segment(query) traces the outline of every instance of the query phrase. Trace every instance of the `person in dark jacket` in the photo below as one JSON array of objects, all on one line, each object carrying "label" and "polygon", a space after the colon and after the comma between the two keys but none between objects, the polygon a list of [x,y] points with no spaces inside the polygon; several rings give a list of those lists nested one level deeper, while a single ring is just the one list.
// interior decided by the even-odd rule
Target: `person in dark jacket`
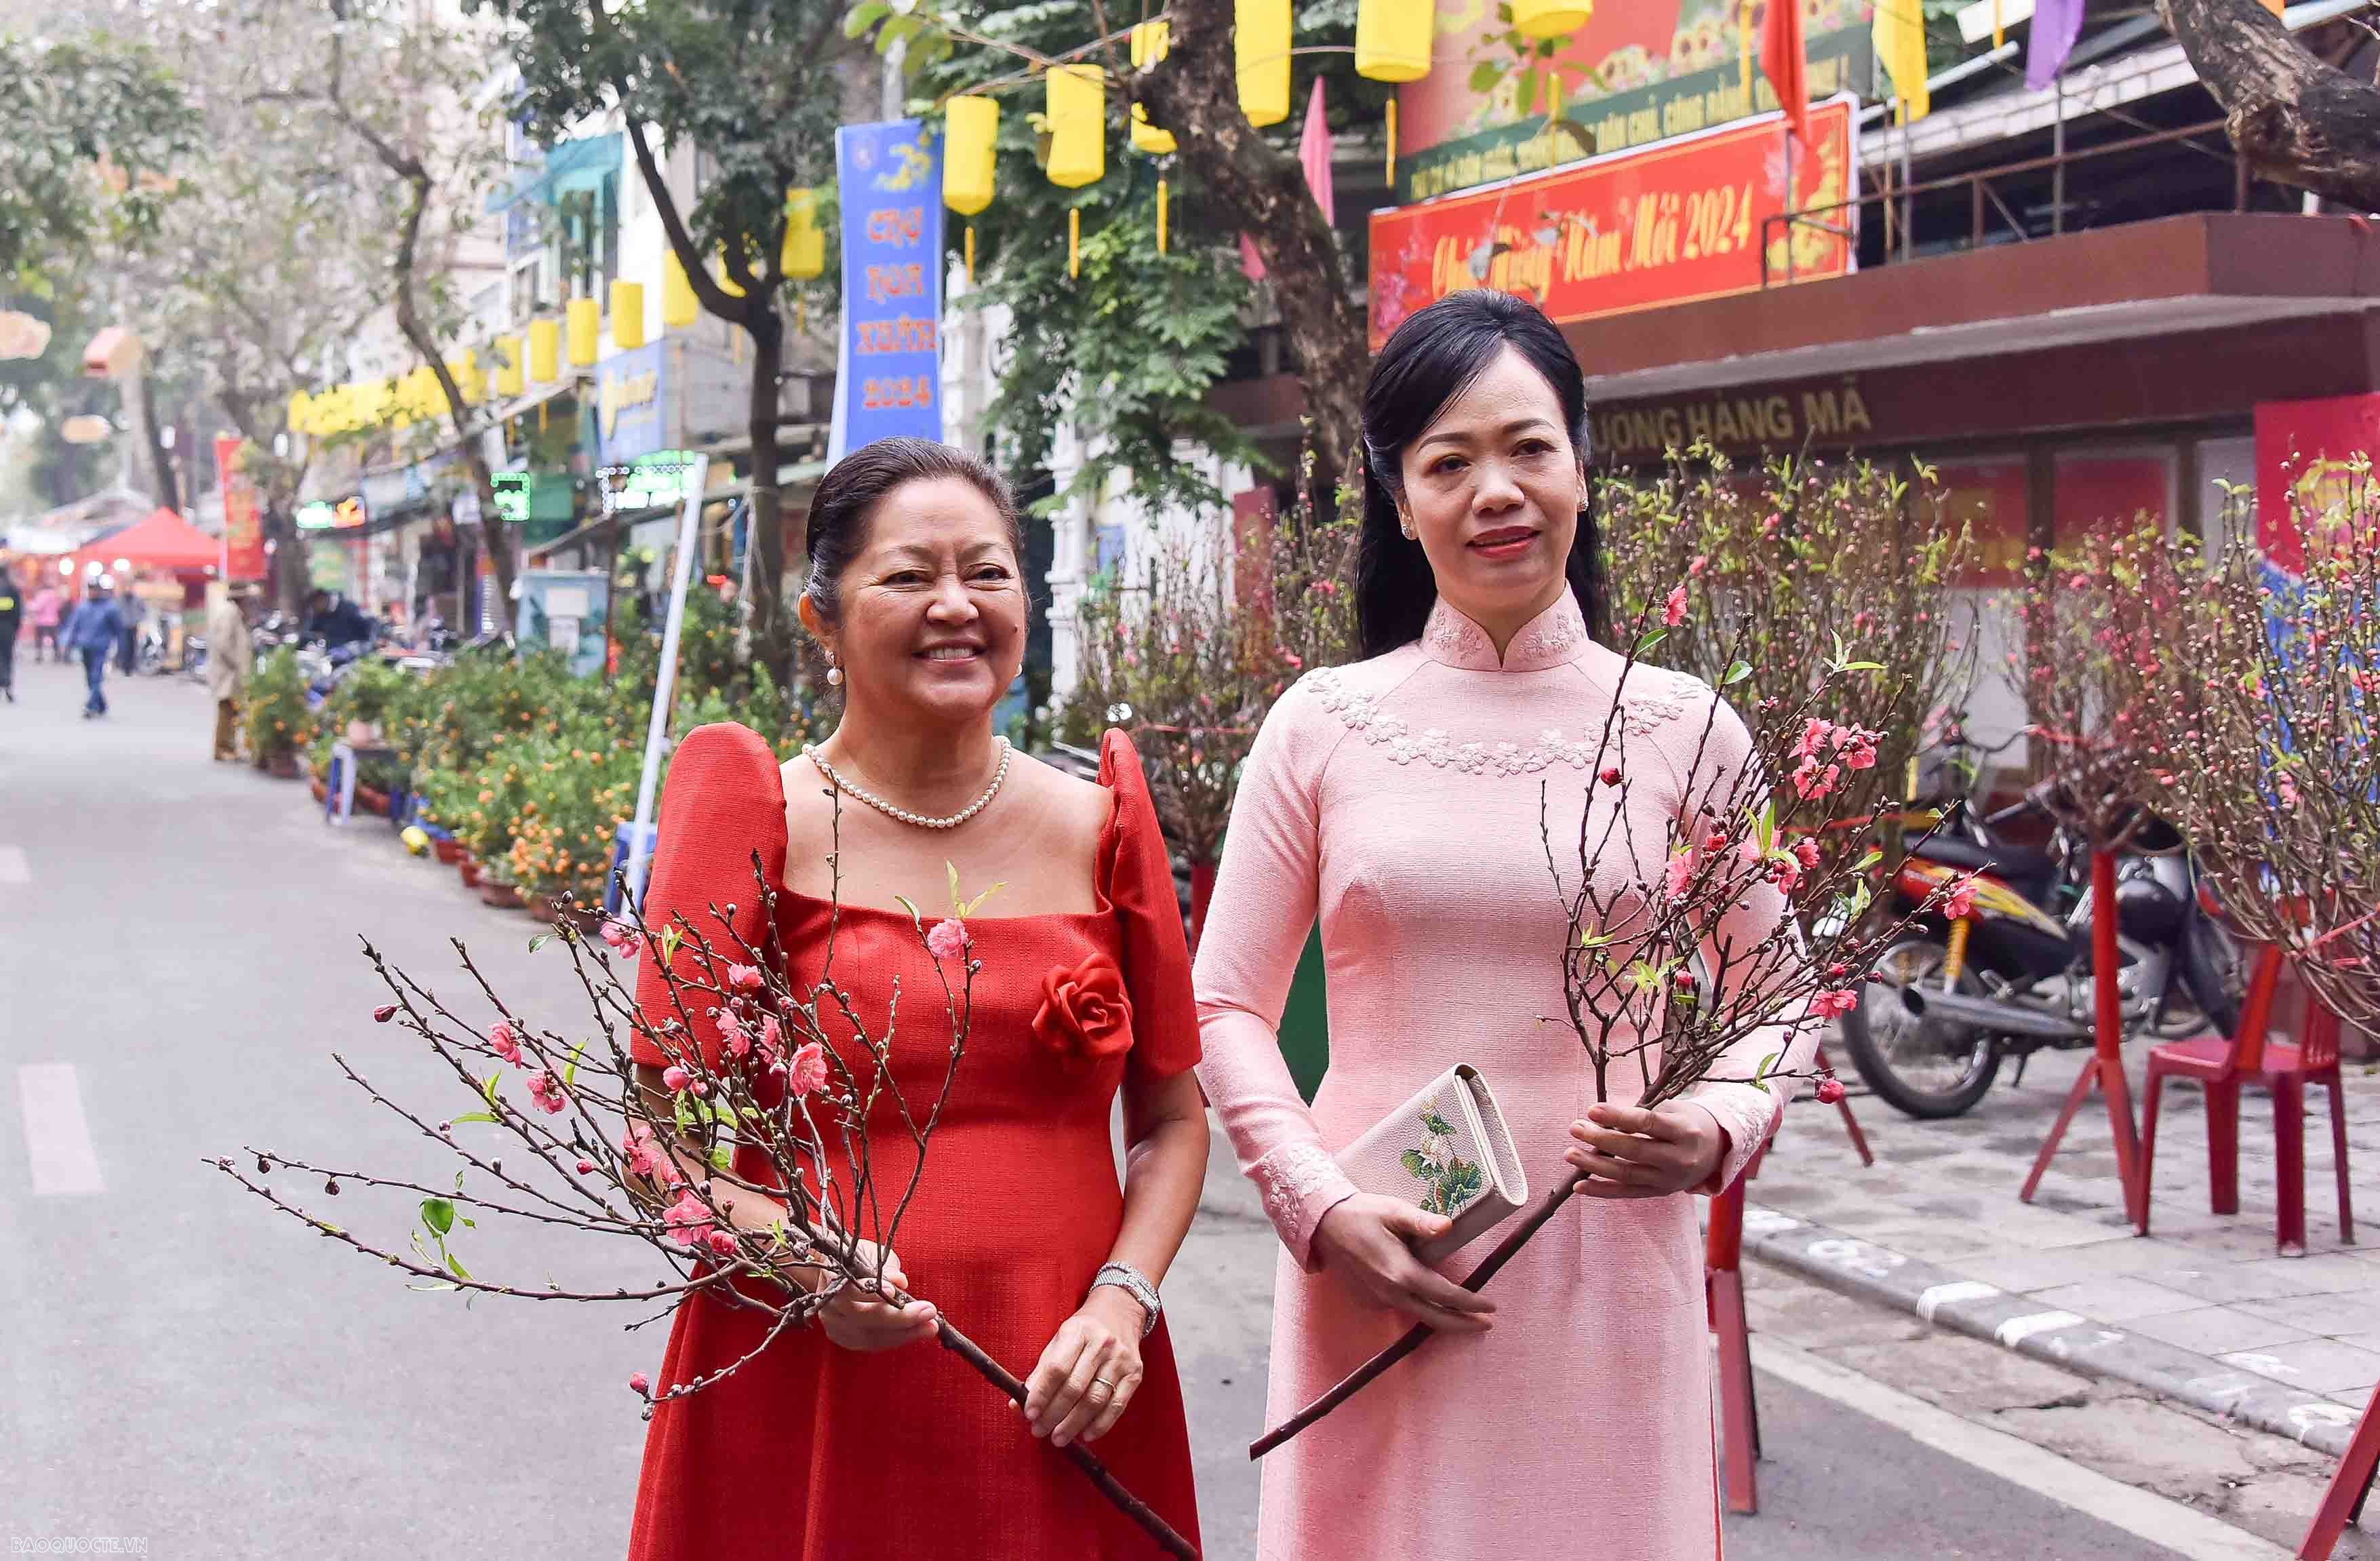
[{"label": "person in dark jacket", "polygon": [[13,577],[10,565],[0,564],[0,691],[9,702],[16,702],[13,683],[13,661],[17,640],[23,618],[24,605],[19,588]]},{"label": "person in dark jacket", "polygon": [[307,597],[307,616],[303,630],[307,638],[321,638],[329,651],[346,644],[361,642],[368,645],[374,638],[374,627],[370,617],[354,603],[345,596],[318,589]]},{"label": "person in dark jacket", "polygon": [[124,631],[123,613],[113,596],[113,579],[102,575],[93,581],[90,595],[74,610],[63,637],[67,646],[79,655],[85,667],[88,695],[83,715],[88,719],[105,716],[108,708],[103,689],[109,658],[115,652]]}]

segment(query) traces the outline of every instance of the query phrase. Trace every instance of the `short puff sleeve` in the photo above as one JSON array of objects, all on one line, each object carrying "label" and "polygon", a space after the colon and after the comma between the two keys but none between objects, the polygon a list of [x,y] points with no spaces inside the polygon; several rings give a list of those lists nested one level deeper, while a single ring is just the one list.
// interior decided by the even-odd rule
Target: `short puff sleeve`
[{"label": "short puff sleeve", "polygon": [[1132,1067],[1146,1076],[1163,1079],[1184,1072],[1201,1061],[1201,1046],[1189,955],[1169,851],[1136,749],[1125,733],[1111,728],[1102,738],[1099,781],[1112,793],[1115,806],[1103,852],[1106,896],[1116,920],[1124,979],[1133,1016]]},{"label": "short puff sleeve", "polygon": [[[709,983],[696,939],[708,940],[721,978],[729,963],[744,960],[743,946],[764,947],[766,907],[754,856],[771,888],[783,884],[788,846],[783,778],[771,748],[759,734],[738,724],[720,723],[697,727],[675,748],[660,810],[656,850],[641,909],[650,936],[639,960],[636,999],[648,1025],[667,1034],[681,1022],[690,1030],[706,1067],[718,1067],[722,1047],[710,993],[691,990],[687,982]],[[631,1060],[650,1067],[667,1067],[673,1059],[641,1028],[630,1040]],[[673,957],[672,970],[680,983],[674,994],[661,967],[659,939],[672,926],[684,941]]]}]

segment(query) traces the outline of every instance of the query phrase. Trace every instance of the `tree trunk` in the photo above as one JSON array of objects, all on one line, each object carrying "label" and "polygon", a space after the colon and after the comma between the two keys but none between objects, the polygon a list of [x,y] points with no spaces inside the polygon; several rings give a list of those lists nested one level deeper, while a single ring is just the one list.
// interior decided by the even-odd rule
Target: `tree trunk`
[{"label": "tree trunk", "polygon": [[774,307],[756,307],[750,311],[745,326],[755,346],[749,400],[751,472],[749,600],[753,661],[767,667],[781,691],[793,687],[795,647],[792,616],[784,600],[785,550],[778,475],[780,468],[778,377],[783,359],[783,325],[782,315]]},{"label": "tree trunk", "polygon": [[1171,53],[1148,77],[1125,77],[1129,89],[1146,103],[1151,120],[1175,134],[1188,165],[1198,170],[1198,190],[1216,227],[1249,234],[1266,264],[1305,390],[1325,502],[1330,483],[1358,477],[1360,409],[1370,361],[1365,321],[1342,274],[1337,242],[1308,189],[1301,163],[1250,125],[1239,106],[1232,0],[1173,0]]},{"label": "tree trunk", "polygon": [[137,372],[141,431],[154,477],[158,503],[164,507],[179,511],[182,507],[177,483],[170,455],[163,443],[153,386],[154,381],[145,364]]},{"label": "tree trunk", "polygon": [[2367,211],[2380,210],[2380,91],[2308,53],[2258,0],[2160,0],[2160,13],[2199,77],[2226,112],[2228,135],[2255,174]]}]

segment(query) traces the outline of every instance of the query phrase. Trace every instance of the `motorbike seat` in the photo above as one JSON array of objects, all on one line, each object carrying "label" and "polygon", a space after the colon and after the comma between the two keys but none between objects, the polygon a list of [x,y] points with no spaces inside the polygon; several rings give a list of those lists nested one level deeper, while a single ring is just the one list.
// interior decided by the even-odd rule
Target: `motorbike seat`
[{"label": "motorbike seat", "polygon": [[1985,847],[1950,836],[1939,836],[1913,848],[1912,854],[1942,865],[1970,871],[1990,871],[2029,898],[2039,901],[2055,881],[2058,866],[2054,859],[2045,853],[2006,845]]}]

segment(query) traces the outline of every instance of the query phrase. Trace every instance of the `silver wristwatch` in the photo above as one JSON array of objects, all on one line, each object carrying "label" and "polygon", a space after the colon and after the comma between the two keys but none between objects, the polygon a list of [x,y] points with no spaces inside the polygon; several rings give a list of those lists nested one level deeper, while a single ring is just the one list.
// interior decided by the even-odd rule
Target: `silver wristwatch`
[{"label": "silver wristwatch", "polygon": [[1143,1308],[1144,1315],[1140,1336],[1145,1339],[1156,1325],[1161,1310],[1161,1302],[1156,1287],[1139,1271],[1128,1264],[1109,1262],[1098,1270],[1091,1289],[1111,1286],[1125,1290]]}]

